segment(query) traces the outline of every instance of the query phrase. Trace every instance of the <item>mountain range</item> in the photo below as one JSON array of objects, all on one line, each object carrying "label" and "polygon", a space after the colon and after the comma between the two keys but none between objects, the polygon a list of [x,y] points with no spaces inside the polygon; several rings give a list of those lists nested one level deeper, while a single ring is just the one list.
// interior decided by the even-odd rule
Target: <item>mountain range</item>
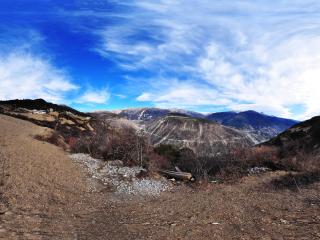
[{"label": "mountain range", "polygon": [[190,148],[196,153],[213,154],[218,153],[223,147],[233,145],[251,146],[269,140],[297,123],[297,121],[270,116],[253,111],[238,112],[227,112],[208,114],[203,114],[195,112],[176,109],[144,108],[122,110],[118,112],[103,111],[88,113],[83,113],[66,106],[49,103],[41,99],[34,100],[22,100],[0,101],[0,112],[12,116],[24,119],[49,128],[60,129],[67,136],[76,136],[81,135],[81,131],[92,132],[97,124],[105,122],[112,128],[117,129],[131,129],[139,134],[143,134],[149,138],[152,145],[156,146],[162,144],[167,144],[174,145],[179,148]]},{"label": "mountain range", "polygon": [[230,127],[242,131],[250,137],[255,144],[260,143],[270,139],[294,125],[298,123],[298,121],[268,115],[251,110],[240,112],[223,112],[207,114],[203,114],[195,112],[176,109],[145,108],[139,108],[135,109],[128,109],[119,111],[119,116],[144,124],[148,123],[150,121],[164,117],[170,114],[182,114],[192,118],[203,119],[219,123],[224,126]]},{"label": "mountain range", "polygon": [[184,114],[190,117],[198,118],[203,119],[207,117],[203,114],[196,112],[179,109],[171,109],[151,108],[132,108],[130,109],[126,109],[117,111],[119,116],[132,120],[148,121],[153,120],[157,118],[163,117],[169,114],[175,113]]},{"label": "mountain range", "polygon": [[250,111],[237,112],[223,112],[210,114],[206,116],[206,119],[216,121],[222,125],[232,127],[246,132],[252,136],[256,143],[264,142],[276,136],[294,125],[298,123],[298,121],[266,115],[266,114],[255,112],[257,111],[248,110]]}]

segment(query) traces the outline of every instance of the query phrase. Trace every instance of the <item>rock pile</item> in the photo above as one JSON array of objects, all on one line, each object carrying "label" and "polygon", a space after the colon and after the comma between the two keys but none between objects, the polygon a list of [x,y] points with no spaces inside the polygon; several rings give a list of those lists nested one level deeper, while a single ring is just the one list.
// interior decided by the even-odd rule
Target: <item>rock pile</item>
[{"label": "rock pile", "polygon": [[95,159],[86,154],[73,154],[69,156],[77,162],[83,165],[88,169],[89,175],[93,178],[100,180],[104,185],[108,185],[112,187],[115,193],[123,195],[151,196],[159,196],[161,192],[171,189],[171,184],[165,179],[153,179],[148,177],[142,178],[137,177],[140,173],[146,171],[145,169],[137,166],[133,167],[127,167],[122,165],[124,164],[120,161],[104,161],[97,159]]}]

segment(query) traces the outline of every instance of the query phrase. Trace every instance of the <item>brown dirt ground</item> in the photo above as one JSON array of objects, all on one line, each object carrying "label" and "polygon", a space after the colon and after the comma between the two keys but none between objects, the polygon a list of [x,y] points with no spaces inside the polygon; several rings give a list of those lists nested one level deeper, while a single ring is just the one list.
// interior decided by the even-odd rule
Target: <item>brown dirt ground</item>
[{"label": "brown dirt ground", "polygon": [[48,143],[39,141],[32,137],[37,134],[45,134],[46,129],[25,121],[6,116],[0,114],[0,159],[6,159],[5,170],[5,182],[0,188],[0,238],[5,239],[320,239],[320,182],[315,182],[296,191],[285,189],[275,189],[270,182],[288,173],[282,172],[267,173],[263,175],[246,177],[237,183],[231,184],[212,184],[181,188],[177,191],[163,194],[159,199],[116,199],[111,193],[104,190],[97,192],[90,191],[90,182],[83,169],[69,159],[66,152]]}]

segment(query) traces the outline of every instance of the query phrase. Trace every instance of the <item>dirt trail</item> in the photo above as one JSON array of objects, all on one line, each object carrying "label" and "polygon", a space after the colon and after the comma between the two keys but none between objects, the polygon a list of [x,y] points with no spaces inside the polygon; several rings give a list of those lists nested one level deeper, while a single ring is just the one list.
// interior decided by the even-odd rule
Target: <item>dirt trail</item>
[{"label": "dirt trail", "polygon": [[115,200],[108,191],[95,192],[91,191],[90,180],[82,168],[73,161],[58,147],[33,139],[33,135],[45,131],[45,129],[24,121],[0,115],[0,157],[8,159],[9,167],[6,171],[9,175],[5,180],[5,185],[0,188],[5,194],[1,201],[7,201],[11,204],[5,210],[2,203],[0,219],[0,238],[9,239],[192,239],[320,239],[320,182],[315,182],[306,187],[301,187],[299,191],[294,191],[286,189],[277,190],[272,187],[271,181],[287,174],[283,172],[267,173],[263,175],[247,177],[235,184],[211,184],[200,189],[192,187],[179,188],[180,192],[166,193],[156,199],[139,199],[131,198]]},{"label": "dirt trail", "polygon": [[[91,192],[85,173],[60,149],[48,143],[35,140],[33,136],[49,130],[24,121],[0,115],[0,158],[5,159],[8,167],[4,170],[8,175],[5,180],[5,184],[2,188],[4,195],[2,199],[0,221],[0,238],[7,239],[114,239],[126,231],[115,221],[116,217],[112,203],[106,200],[104,194]],[[9,206],[5,207],[3,202],[9,202]],[[98,218],[102,223],[96,223]]]}]

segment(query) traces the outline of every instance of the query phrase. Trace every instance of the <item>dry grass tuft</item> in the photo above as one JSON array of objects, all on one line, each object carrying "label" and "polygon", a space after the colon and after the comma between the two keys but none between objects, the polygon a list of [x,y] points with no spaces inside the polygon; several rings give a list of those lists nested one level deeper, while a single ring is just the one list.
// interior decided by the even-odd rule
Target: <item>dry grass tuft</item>
[{"label": "dry grass tuft", "polygon": [[65,150],[69,150],[69,146],[68,145],[65,141],[65,140],[62,136],[58,131],[50,131],[48,134],[48,132],[44,134],[38,134],[34,136],[35,139],[40,141],[44,141],[52,144],[62,148]]},{"label": "dry grass tuft", "polygon": [[314,183],[319,182],[320,182],[320,171],[316,171],[314,172],[310,172],[294,173],[290,173],[272,181],[271,182],[272,186],[277,190],[288,189],[295,191],[301,191],[301,188],[306,187]]},{"label": "dry grass tuft", "polygon": [[8,207],[8,202],[6,196],[5,198],[5,194],[7,190],[7,180],[9,173],[9,162],[6,156],[0,151],[0,214],[3,214],[5,209]]}]

